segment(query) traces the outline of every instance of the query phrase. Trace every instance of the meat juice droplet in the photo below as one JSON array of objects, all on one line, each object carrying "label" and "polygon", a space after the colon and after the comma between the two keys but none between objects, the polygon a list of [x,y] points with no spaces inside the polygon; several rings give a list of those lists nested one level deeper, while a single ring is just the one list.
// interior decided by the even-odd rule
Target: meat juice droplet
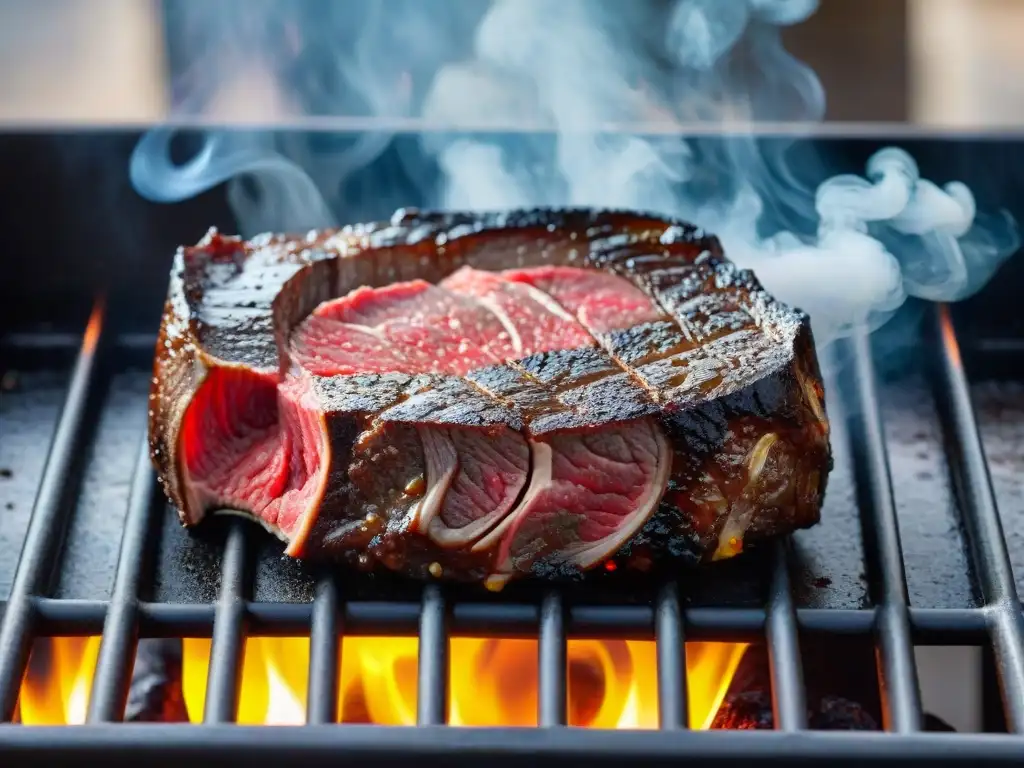
[{"label": "meat juice droplet", "polygon": [[422,495],[425,489],[425,481],[422,475],[420,475],[410,480],[407,484],[404,490],[404,493],[409,496],[418,496]]}]

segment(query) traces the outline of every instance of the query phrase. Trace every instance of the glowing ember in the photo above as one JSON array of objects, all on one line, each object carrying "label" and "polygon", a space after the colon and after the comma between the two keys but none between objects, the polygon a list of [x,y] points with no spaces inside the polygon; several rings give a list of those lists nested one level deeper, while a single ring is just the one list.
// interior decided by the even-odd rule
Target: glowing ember
[{"label": "glowing ember", "polygon": [[[569,725],[609,729],[648,729],[658,727],[656,645],[648,641],[570,640],[567,647]],[[535,640],[456,638],[451,641],[450,658],[451,673],[449,723],[459,726],[536,726],[538,649]],[[411,726],[416,720],[417,644],[416,638],[348,637],[342,643],[338,710],[342,722]],[[240,724],[295,725],[305,722],[309,644],[305,638],[253,637],[246,642],[238,714]],[[34,724],[83,723],[100,638],[54,638],[37,644],[21,695],[21,720]],[[747,645],[743,644],[693,643],[686,645],[691,728],[709,728]],[[190,722],[202,721],[210,646],[210,639],[184,639],[181,683]]]}]

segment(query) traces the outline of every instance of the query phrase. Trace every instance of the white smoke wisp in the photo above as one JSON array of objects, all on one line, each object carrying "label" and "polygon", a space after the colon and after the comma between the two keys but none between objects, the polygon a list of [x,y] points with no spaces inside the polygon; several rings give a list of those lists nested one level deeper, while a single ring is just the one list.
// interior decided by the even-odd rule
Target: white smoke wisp
[{"label": "white smoke wisp", "polygon": [[[1009,215],[981,216],[970,189],[956,181],[941,187],[921,178],[915,161],[902,149],[888,148],[871,157],[863,177],[844,175],[825,180],[816,190],[799,182],[785,162],[786,141],[757,139],[748,128],[760,122],[811,124],[824,117],[825,97],[816,75],[782,48],[781,27],[805,21],[817,8],[817,0],[657,0],[625,3],[612,0],[400,0],[340,4],[362,12],[299,19],[279,0],[261,0],[259,7],[280,26],[282,17],[302,29],[306,65],[332,77],[319,80],[307,113],[387,118],[410,117],[445,130],[423,132],[419,145],[440,169],[442,184],[429,200],[434,207],[477,210],[538,206],[596,206],[656,212],[688,220],[719,236],[730,258],[754,270],[770,293],[809,312],[817,342],[822,347],[861,328],[877,329],[909,297],[955,302],[976,292],[1020,243],[1015,222]],[[366,133],[339,150],[264,135],[211,131],[201,154],[178,169],[169,162],[165,134],[152,134],[139,143],[131,169],[136,189],[152,200],[182,199],[242,173],[257,179],[260,194],[244,196],[236,186],[230,193],[243,235],[269,229],[299,229],[352,219],[338,190],[349,175],[380,156],[392,138],[388,132]],[[194,3],[193,14],[247,13],[239,3]],[[305,81],[293,73],[278,82],[283,92]],[[687,133],[676,127],[694,124],[721,129]],[[545,130],[495,130],[524,124]],[[651,130],[622,130],[623,126],[647,126]]]}]

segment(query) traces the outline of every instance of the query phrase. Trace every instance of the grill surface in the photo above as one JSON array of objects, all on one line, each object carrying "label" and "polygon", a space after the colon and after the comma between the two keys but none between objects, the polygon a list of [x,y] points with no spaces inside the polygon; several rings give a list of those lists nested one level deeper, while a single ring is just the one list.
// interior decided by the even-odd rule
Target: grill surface
[{"label": "grill surface", "polygon": [[[836,463],[821,526],[695,577],[657,586],[611,581],[600,592],[515,585],[499,596],[377,577],[338,577],[281,558],[279,545],[250,524],[222,518],[189,535],[159,497],[143,440],[151,342],[106,330],[102,304],[93,313],[98,342],[51,334],[9,336],[3,344],[4,368],[18,373],[1,396],[0,501],[7,522],[0,530],[0,585],[6,598],[0,636],[0,721],[10,721],[34,636],[103,634],[85,728],[32,728],[0,723],[0,762],[30,753],[40,761],[89,763],[107,749],[161,764],[205,757],[263,762],[284,756],[333,765],[372,759],[468,765],[483,756],[504,763],[568,758],[580,750],[601,763],[627,759],[652,764],[697,758],[720,761],[901,758],[935,765],[969,759],[1013,760],[1024,752],[1020,736],[924,734],[912,644],[978,644],[992,648],[1009,731],[1024,734],[1024,621],[950,311],[943,307],[930,310],[925,346],[901,380],[880,387],[866,337],[849,343],[850,365],[828,393]],[[566,641],[568,637],[656,638],[661,732],[603,732],[562,728],[566,722]],[[538,728],[529,730],[445,728],[449,636],[539,637]],[[713,733],[686,731],[685,639],[767,640],[778,731]],[[335,725],[338,645],[343,634],[419,635],[418,723],[428,728]],[[807,729],[799,643],[826,641],[829,634],[872,636],[876,648],[886,730],[896,734],[797,733]],[[108,725],[121,719],[138,636],[213,637],[204,718],[206,725]],[[246,635],[310,635],[308,728],[248,729],[233,725]],[[1005,410],[1020,407],[1019,389],[987,384],[976,391],[981,404],[1000,408],[991,445],[1001,496],[1016,499],[1019,434],[1006,424]]]},{"label": "grill surface", "polygon": [[[385,578],[333,577],[281,557],[279,544],[254,526],[220,518],[190,536],[157,494],[143,445],[153,340],[125,334],[154,324],[166,287],[167,257],[181,240],[196,240],[211,222],[230,232],[234,226],[221,189],[176,206],[146,205],[131,189],[123,169],[139,136],[135,131],[70,132],[0,137],[0,196],[6,204],[4,280],[0,281],[0,327],[54,321],[72,332],[11,333],[0,338],[0,583],[0,764],[93,765],[112,760],[153,765],[245,761],[255,766],[295,759],[305,766],[376,763],[388,765],[545,765],[573,758],[599,764],[674,764],[694,760],[719,764],[816,762],[843,765],[888,757],[928,765],[1018,762],[1024,748],[1024,645],[1019,595],[1024,587],[1024,466],[1024,389],[1018,369],[1024,350],[1018,287],[1024,277],[1018,256],[979,298],[956,310],[958,323],[973,376],[970,391],[948,310],[930,308],[922,342],[901,351],[899,376],[891,372],[893,355],[872,358],[863,339],[843,350],[853,362],[827,390],[836,459],[820,526],[673,584],[610,582],[593,592],[512,585],[499,596],[416,585]],[[426,725],[444,720],[448,636],[539,637],[539,728],[518,729],[336,725],[337,647],[343,635],[420,635],[419,720]],[[565,643],[568,637],[657,639],[661,730],[640,733],[559,727],[566,720]],[[765,640],[769,646],[777,732],[695,732],[686,730],[685,640]],[[910,644],[983,645],[991,656],[1010,735],[924,733]],[[887,734],[806,732],[800,650],[842,634],[876,644]],[[120,719],[138,636],[213,636],[205,726],[120,724]],[[33,637],[104,634],[85,728],[37,728],[7,724]],[[232,724],[244,638],[258,635],[311,636],[307,728],[246,728]],[[979,209],[1011,203],[1022,221],[1019,142],[903,141],[929,179],[960,178],[979,194]],[[402,182],[396,150],[351,178],[351,217],[386,217],[396,205],[426,205],[417,184]],[[795,165],[824,155],[855,174],[879,145],[872,139],[796,143]],[[94,289],[106,289],[115,305],[94,350],[82,345],[82,329]],[[395,137],[403,153],[413,155],[418,136]]]}]

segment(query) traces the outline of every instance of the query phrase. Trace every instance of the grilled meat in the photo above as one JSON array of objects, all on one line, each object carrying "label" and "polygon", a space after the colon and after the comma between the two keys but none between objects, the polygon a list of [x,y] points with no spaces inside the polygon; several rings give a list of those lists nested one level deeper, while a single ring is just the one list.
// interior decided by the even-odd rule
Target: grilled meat
[{"label": "grilled meat", "polygon": [[773,301],[750,274],[725,260],[718,241],[685,224],[639,214],[577,210],[474,214],[429,214],[400,210],[391,221],[295,237],[268,235],[246,242],[211,231],[199,244],[177,253],[156,356],[150,424],[152,455],[165,491],[189,527],[221,508],[246,513],[286,542],[291,557],[344,559],[362,568],[384,567],[418,577],[481,581],[494,589],[521,575],[572,576],[597,566],[645,570],[661,563],[723,559],[759,539],[816,524],[831,462],[823,392],[807,316]]}]

